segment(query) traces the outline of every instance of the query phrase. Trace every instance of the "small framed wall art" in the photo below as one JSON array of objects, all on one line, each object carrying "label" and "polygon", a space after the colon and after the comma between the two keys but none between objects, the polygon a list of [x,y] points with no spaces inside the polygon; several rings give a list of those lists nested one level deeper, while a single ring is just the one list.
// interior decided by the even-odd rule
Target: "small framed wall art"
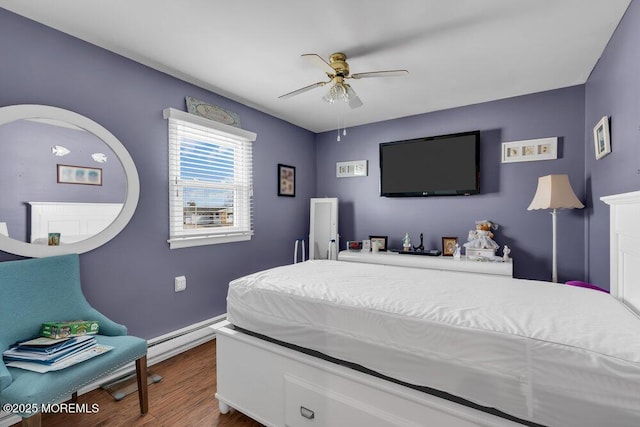
[{"label": "small framed wall art", "polygon": [[458,243],[458,238],[456,237],[442,237],[442,255],[445,256],[453,256],[455,252],[456,248],[456,244]]},{"label": "small framed wall art", "polygon": [[551,137],[549,138],[543,138],[502,143],[502,163],[506,163],[532,161],[547,160],[557,159],[557,137]]},{"label": "small framed wall art", "polygon": [[57,167],[57,183],[78,184],[102,186],[102,168],[97,168],[74,166],[58,164]]},{"label": "small framed wall art", "polygon": [[367,176],[368,172],[367,164],[367,160],[361,160],[357,161],[336,162],[336,178],[354,177]]},{"label": "small framed wall art", "polygon": [[282,164],[278,164],[278,196],[295,197],[295,177],[296,167]]},{"label": "small framed wall art", "polygon": [[609,126],[609,116],[603,116],[593,129],[595,150],[595,155],[596,159],[600,159],[612,152],[611,151],[611,146]]}]

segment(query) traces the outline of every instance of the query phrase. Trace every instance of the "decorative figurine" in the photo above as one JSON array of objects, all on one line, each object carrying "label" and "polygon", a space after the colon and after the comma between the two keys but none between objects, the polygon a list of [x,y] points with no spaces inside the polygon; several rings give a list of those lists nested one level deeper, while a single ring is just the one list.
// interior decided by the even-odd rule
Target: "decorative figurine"
[{"label": "decorative figurine", "polygon": [[408,234],[407,232],[402,240],[403,242],[403,249],[405,252],[409,252],[411,249],[411,242]]},{"label": "decorative figurine", "polygon": [[468,241],[462,245],[466,248],[479,249],[498,249],[499,245],[491,239],[494,235],[490,230],[495,230],[499,227],[488,220],[482,220],[480,221],[476,221],[476,230],[470,230],[468,236]]},{"label": "decorative figurine", "polygon": [[458,243],[455,244],[455,249],[453,255],[454,258],[456,259],[460,259],[461,257],[461,249]]},{"label": "decorative figurine", "polygon": [[506,244],[503,249],[503,259],[504,261],[508,261],[510,259],[509,255],[511,251],[511,250]]},{"label": "decorative figurine", "polygon": [[423,233],[421,233],[420,236],[420,245],[416,246],[413,247],[416,252],[423,252],[425,249],[423,243]]}]

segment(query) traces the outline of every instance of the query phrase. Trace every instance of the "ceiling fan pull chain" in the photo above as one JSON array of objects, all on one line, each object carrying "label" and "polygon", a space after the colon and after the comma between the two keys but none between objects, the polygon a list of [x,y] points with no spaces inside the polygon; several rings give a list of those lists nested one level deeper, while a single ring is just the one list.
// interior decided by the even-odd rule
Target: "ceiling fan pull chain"
[{"label": "ceiling fan pull chain", "polygon": [[344,126],[344,112],[342,106],[338,105],[337,117],[338,121],[337,136],[337,141],[340,142],[341,140],[341,130]]},{"label": "ceiling fan pull chain", "polygon": [[[342,135],[345,136],[347,135],[345,120],[345,117],[347,113],[347,99],[345,95],[345,101],[340,108],[341,108],[340,119],[340,126],[338,126],[342,128]],[[340,133],[340,129],[338,129],[339,134]],[[346,91],[345,94],[346,96]]]}]

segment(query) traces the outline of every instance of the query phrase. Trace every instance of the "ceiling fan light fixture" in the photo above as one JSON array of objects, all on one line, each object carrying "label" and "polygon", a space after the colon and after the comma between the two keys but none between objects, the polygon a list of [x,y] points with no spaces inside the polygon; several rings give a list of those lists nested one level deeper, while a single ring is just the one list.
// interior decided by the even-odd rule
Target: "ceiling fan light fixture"
[{"label": "ceiling fan light fixture", "polygon": [[347,91],[343,83],[337,83],[330,87],[328,92],[324,95],[322,99],[331,104],[341,101],[348,102],[347,97]]},{"label": "ceiling fan light fixture", "polygon": [[345,84],[346,91],[345,94],[345,99],[348,104],[349,104],[350,108],[357,108],[363,105],[362,101],[360,99],[353,89],[351,87],[349,84]]},{"label": "ceiling fan light fixture", "polygon": [[357,108],[363,105],[361,100],[349,84],[344,83],[340,81],[335,83],[323,97],[322,99],[331,104],[338,102],[343,102],[348,105],[352,108]]}]

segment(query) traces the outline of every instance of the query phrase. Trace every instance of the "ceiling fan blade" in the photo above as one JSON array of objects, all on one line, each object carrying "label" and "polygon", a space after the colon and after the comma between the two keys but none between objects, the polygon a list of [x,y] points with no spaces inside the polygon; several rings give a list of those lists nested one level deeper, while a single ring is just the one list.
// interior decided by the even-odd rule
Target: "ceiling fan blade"
[{"label": "ceiling fan blade", "polygon": [[350,108],[354,109],[362,106],[364,104],[355,92],[351,87],[350,85],[346,84],[345,83],[346,90],[346,94]]},{"label": "ceiling fan blade", "polygon": [[409,75],[407,70],[387,70],[385,71],[380,71],[368,72],[352,74],[349,78],[358,79],[377,77],[393,77]]},{"label": "ceiling fan blade", "polygon": [[305,92],[313,89],[319,87],[323,86],[329,82],[318,82],[313,84],[312,84],[296,90],[277,97],[282,99],[286,99]]},{"label": "ceiling fan blade", "polygon": [[328,74],[335,74],[335,71],[331,65],[323,59],[323,58],[316,54],[302,54],[301,56],[307,60],[311,63],[321,68]]}]

